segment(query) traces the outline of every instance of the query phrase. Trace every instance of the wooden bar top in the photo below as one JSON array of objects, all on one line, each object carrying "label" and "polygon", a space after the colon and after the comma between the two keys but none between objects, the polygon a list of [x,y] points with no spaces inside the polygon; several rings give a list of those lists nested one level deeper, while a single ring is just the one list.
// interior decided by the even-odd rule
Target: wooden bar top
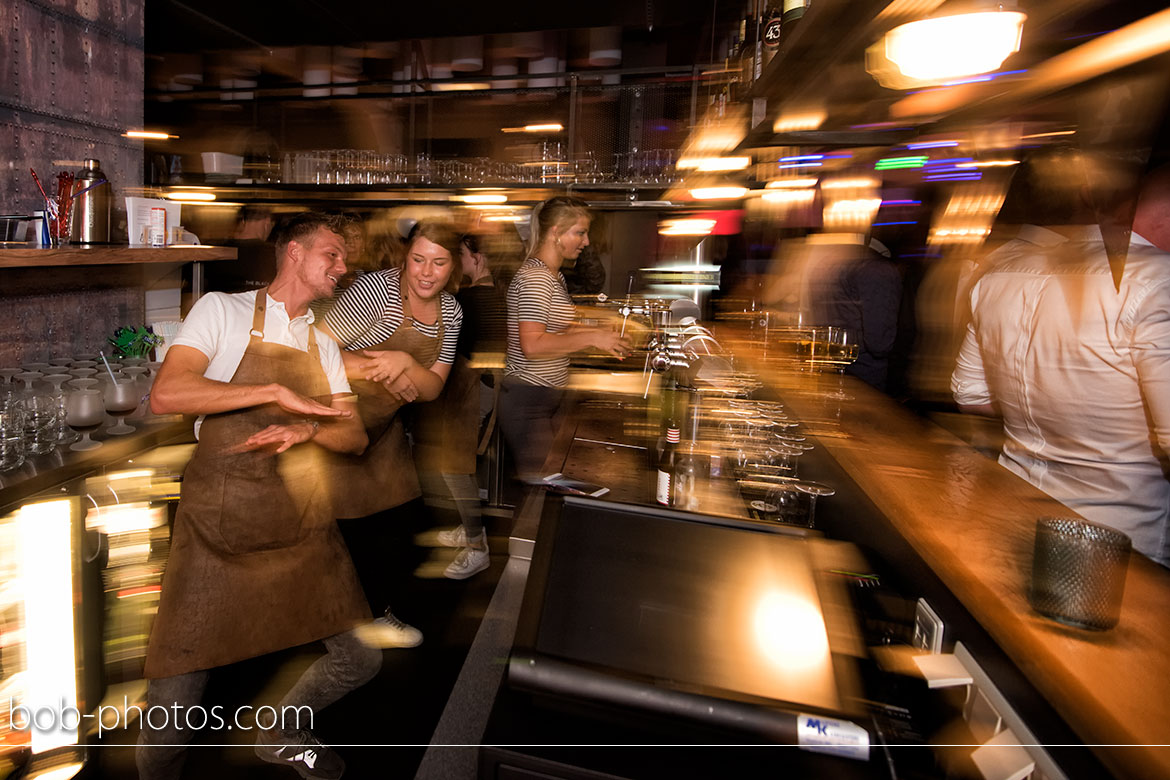
[{"label": "wooden bar top", "polygon": [[789,409],[811,424],[821,443],[1071,727],[1115,775],[1134,778],[1170,777],[1170,670],[1170,572],[1134,552],[1128,569],[1120,622],[1112,631],[1096,632],[1065,627],[1034,612],[1026,601],[1037,517],[1075,514],[943,429],[915,415],[852,377],[838,379],[775,371],[764,380],[778,392]]},{"label": "wooden bar top", "polygon": [[84,265],[107,265],[153,263],[183,263],[197,261],[228,260],[237,258],[236,248],[201,245],[178,245],[159,247],[77,245],[60,248],[14,247],[0,247],[0,268],[27,268]]}]

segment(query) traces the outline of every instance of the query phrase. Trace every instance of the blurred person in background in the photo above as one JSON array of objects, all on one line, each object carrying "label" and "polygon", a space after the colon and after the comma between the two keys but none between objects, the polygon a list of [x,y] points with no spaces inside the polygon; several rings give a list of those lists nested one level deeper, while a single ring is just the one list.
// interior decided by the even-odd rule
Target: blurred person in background
[{"label": "blurred person in background", "polygon": [[325,330],[338,340],[371,445],[362,456],[334,455],[329,477],[337,490],[335,506],[341,525],[371,601],[385,608],[384,615],[363,629],[362,636],[369,644],[381,647],[412,647],[422,643],[422,632],[398,619],[391,611],[388,580],[401,567],[386,564],[386,555],[403,552],[393,536],[402,519],[389,511],[421,496],[421,491],[400,408],[414,402],[434,401],[442,392],[456,357],[463,313],[452,292],[461,276],[459,238],[446,222],[428,219],[415,225],[402,267],[364,273],[340,296],[325,319]]},{"label": "blurred person in background", "polygon": [[1083,196],[1100,181],[1097,175],[1078,175],[1078,168],[1066,166],[1047,174],[1062,176],[1063,197],[1033,203],[1049,224],[1022,226],[1020,235],[991,254],[970,294],[971,318],[952,378],[953,397],[964,412],[1001,416],[1005,439],[999,463],[1088,519],[1128,533],[1136,549],[1164,566],[1170,564],[1170,486],[1167,457],[1170,446],[1170,247],[1170,167],[1160,167],[1145,179],[1138,194],[1123,274],[1116,288],[1101,234]]},{"label": "blurred person in background", "polygon": [[[341,222],[324,214],[304,213],[289,219],[276,233],[277,274],[266,289],[236,294],[209,293],[195,304],[164,361],[150,395],[153,412],[202,415],[196,426],[198,445],[186,469],[159,609],[147,650],[148,705],[171,713],[157,729],[145,718],[136,758],[141,779],[178,778],[193,731],[186,711],[199,705],[213,668],[314,641],[323,641],[327,650],[286,693],[276,711],[320,710],[373,677],[381,666],[381,655],[359,643],[353,628],[370,617],[354,567],[338,531],[321,467],[324,451],[360,453],[368,442],[355,409],[337,344],[314,327],[309,301],[329,294],[346,268]],[[306,778],[340,778],[345,763],[299,724],[281,723],[257,730],[256,754],[266,762],[288,765]]]},{"label": "blurred person in background", "polygon": [[776,302],[782,310],[799,313],[802,326],[834,326],[852,331],[859,339],[859,357],[844,370],[879,390],[886,391],[889,371],[890,356],[896,341],[902,292],[902,278],[888,248],[878,240],[865,234],[840,232],[817,234],[782,244],[777,255],[778,267],[764,295],[768,303]]},{"label": "blurred person in background", "polygon": [[576,313],[561,268],[567,259],[576,259],[589,242],[590,214],[586,202],[572,196],[556,196],[537,206],[531,219],[528,259],[519,267],[508,288],[506,365],[500,400],[500,424],[512,454],[520,481],[535,484],[542,479],[541,469],[553,440],[554,422],[562,403],[569,377],[569,354],[591,347],[621,358],[629,353],[630,341],[609,328],[574,325]]},{"label": "blurred person in background", "polygon": [[488,568],[490,562],[487,540],[483,525],[478,484],[476,480],[477,456],[491,433],[491,427],[481,435],[481,422],[485,414],[492,415],[498,393],[498,372],[493,367],[502,366],[506,337],[506,307],[503,290],[495,281],[492,270],[493,262],[485,250],[491,237],[467,232],[460,240],[461,263],[465,276],[457,295],[464,317],[457,348],[458,354],[442,394],[436,402],[419,406],[414,432],[416,460],[425,491],[432,496],[450,496],[459,515],[460,527],[440,531],[437,538],[444,546],[461,548],[444,573],[450,579],[465,579]]}]

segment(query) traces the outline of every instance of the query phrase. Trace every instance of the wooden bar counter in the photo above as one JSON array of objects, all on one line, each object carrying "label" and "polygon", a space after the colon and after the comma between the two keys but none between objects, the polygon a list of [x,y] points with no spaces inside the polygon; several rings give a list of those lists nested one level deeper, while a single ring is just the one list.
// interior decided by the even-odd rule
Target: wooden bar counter
[{"label": "wooden bar counter", "polygon": [[1075,514],[945,430],[915,415],[852,377],[835,378],[779,371],[765,377],[791,411],[807,422],[822,447],[832,456],[1086,745],[1118,776],[1136,778],[1170,777],[1170,586],[1170,572],[1135,552],[1128,570],[1120,622],[1113,630],[1097,632],[1065,627],[1034,612],[1026,601],[1037,517]]}]

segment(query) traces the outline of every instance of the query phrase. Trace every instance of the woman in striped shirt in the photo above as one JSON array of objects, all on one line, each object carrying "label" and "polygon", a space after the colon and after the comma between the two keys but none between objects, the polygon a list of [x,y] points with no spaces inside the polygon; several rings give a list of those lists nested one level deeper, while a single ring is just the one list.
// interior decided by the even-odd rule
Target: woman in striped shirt
[{"label": "woman in striped shirt", "polygon": [[505,377],[500,398],[500,423],[515,462],[520,480],[537,483],[553,437],[553,419],[561,404],[568,381],[569,355],[591,346],[621,358],[628,354],[629,341],[610,329],[574,325],[575,311],[560,269],[565,260],[576,259],[589,242],[588,233],[591,219],[586,202],[574,197],[558,196],[545,201],[533,211],[528,258],[517,271],[507,292],[508,324]]},{"label": "woman in striped shirt", "polygon": [[[402,268],[370,272],[358,277],[337,301],[325,320],[325,329],[339,342],[352,389],[358,395],[359,409],[370,443],[364,455],[332,458],[330,478],[335,486],[335,516],[356,521],[343,526],[350,536],[376,540],[351,551],[356,558],[384,553],[377,541],[388,519],[379,514],[422,495],[399,409],[406,403],[434,400],[441,393],[454,361],[463,314],[451,291],[461,276],[458,235],[445,223],[427,220],[415,226]],[[397,619],[387,607],[384,616],[362,629],[365,642],[380,646],[414,646],[422,641],[421,632]],[[359,565],[359,572],[370,569]]]}]

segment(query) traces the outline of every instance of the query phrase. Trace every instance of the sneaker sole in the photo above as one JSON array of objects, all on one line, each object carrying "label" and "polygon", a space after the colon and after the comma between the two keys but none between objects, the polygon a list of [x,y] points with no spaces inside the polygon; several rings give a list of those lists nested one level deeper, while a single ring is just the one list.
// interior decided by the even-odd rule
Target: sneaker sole
[{"label": "sneaker sole", "polygon": [[[267,754],[262,751],[259,745],[254,747],[254,752],[257,757],[263,761],[271,764],[283,766],[297,772],[300,777],[310,780],[339,780],[344,774],[346,768],[343,760],[339,773],[327,775],[316,773],[312,770]],[[339,756],[337,760],[341,760]]]},{"label": "sneaker sole", "polygon": [[473,569],[455,572],[451,571],[450,567],[444,571],[444,576],[454,580],[461,580],[466,579],[478,573],[490,568],[490,559],[484,561],[482,565]]},{"label": "sneaker sole", "polygon": [[355,636],[364,646],[374,649],[403,649],[416,647],[422,644],[422,636],[415,640],[400,640],[383,638],[378,630],[359,626],[355,630]]}]

